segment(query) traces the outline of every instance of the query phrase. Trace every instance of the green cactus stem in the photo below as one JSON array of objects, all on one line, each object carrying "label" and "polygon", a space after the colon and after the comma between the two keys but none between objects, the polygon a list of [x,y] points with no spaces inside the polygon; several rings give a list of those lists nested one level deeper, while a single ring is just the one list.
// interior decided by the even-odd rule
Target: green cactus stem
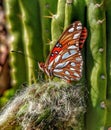
[{"label": "green cactus stem", "polygon": [[84,24],[86,16],[86,8],[85,10],[86,6],[85,0],[73,0],[73,12],[72,16],[74,20],[79,20],[83,23],[81,24]]},{"label": "green cactus stem", "polygon": [[110,25],[111,21],[111,9],[110,4],[111,6],[111,0],[109,0],[106,6],[106,27],[107,41],[107,103],[106,101],[107,105],[106,103],[107,109],[106,124],[106,128],[111,127],[111,115],[110,117],[111,113],[111,29]]},{"label": "green cactus stem", "polygon": [[88,16],[87,22],[89,27],[88,28],[88,32],[89,32],[88,36],[87,51],[86,57],[87,61],[86,68],[88,85],[90,88],[90,95],[88,107],[87,122],[87,130],[100,130],[104,128],[105,127],[106,111],[106,110],[103,104],[106,100],[107,79],[106,70],[106,25],[105,10],[103,4],[103,0],[99,0],[99,2],[98,4],[98,0],[94,0],[90,1],[91,0],[86,0],[88,9],[87,11],[88,13],[87,18]]},{"label": "green cactus stem", "polygon": [[[15,50],[15,51],[19,50],[24,51],[23,41],[22,36],[23,32],[22,34],[22,20],[19,4],[17,0],[6,0],[5,4],[6,12],[7,24],[9,25],[7,25],[9,32],[9,40],[8,40],[10,44],[10,50]],[[23,83],[27,81],[27,74],[26,69],[25,58],[22,56],[18,54],[10,52],[10,59],[11,73],[10,71],[11,76],[11,80],[12,86],[17,87],[21,85]]]},{"label": "green cactus stem", "polygon": [[[33,0],[33,2],[32,2],[29,0],[25,1],[21,0],[18,2],[20,3],[20,7],[22,16],[23,30],[24,45],[25,53],[31,57],[33,57],[39,61],[41,61],[43,56],[42,55],[43,49],[42,45],[41,28],[40,14],[39,6],[39,2],[37,0]],[[38,69],[37,61],[36,63],[33,59],[27,57],[28,73],[28,83],[35,83],[38,77],[37,72],[33,69],[29,66],[36,67],[34,68]]]},{"label": "green cactus stem", "polygon": [[[72,19],[74,19],[74,21],[81,21],[81,22],[84,28],[85,26],[86,28],[86,22],[85,24],[86,18],[86,8],[85,10],[86,6],[85,0],[73,0],[73,6]],[[83,48],[82,52],[84,64],[83,68],[84,67],[85,68],[85,52],[84,47],[85,49],[86,41],[85,44]],[[83,69],[83,74],[82,78],[80,82],[83,83],[85,82],[85,70],[84,72],[85,69]]]},{"label": "green cactus stem", "polygon": [[[111,52],[110,54],[111,48],[111,36],[110,38],[111,34],[111,28],[108,26],[111,21],[111,8],[110,7],[106,9],[106,21],[107,33],[106,31],[107,35],[107,73],[108,77],[106,78],[108,78],[107,85],[108,86],[107,95],[108,98],[111,98],[111,86],[110,88],[111,82]],[[110,1],[109,5],[111,3]]]},{"label": "green cactus stem", "polygon": [[44,59],[46,59],[49,53],[49,46],[50,44],[49,43],[51,39],[51,18],[47,18],[52,16],[48,16],[52,14],[50,13],[55,13],[56,12],[57,4],[57,0],[52,1],[50,0],[39,0],[40,6],[40,11],[41,21],[42,25],[41,23],[42,27],[42,32],[43,46],[43,53]]},{"label": "green cactus stem", "polygon": [[52,16],[51,31],[52,40],[51,45],[51,49],[53,47],[58,39],[61,35],[64,27],[65,12],[65,5],[66,1],[64,0],[58,0],[57,11],[57,13]]},{"label": "green cactus stem", "polygon": [[72,15],[73,1],[71,0],[66,0],[65,9],[65,19],[64,28],[65,30],[68,26],[69,25],[71,24],[72,16]]}]

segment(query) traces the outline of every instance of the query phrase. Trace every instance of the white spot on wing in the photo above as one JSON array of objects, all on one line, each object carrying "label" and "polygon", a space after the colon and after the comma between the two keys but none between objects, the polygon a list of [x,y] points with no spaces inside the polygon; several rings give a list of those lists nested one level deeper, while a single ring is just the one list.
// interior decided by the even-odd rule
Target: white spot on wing
[{"label": "white spot on wing", "polygon": [[75,50],[70,50],[71,55],[73,55],[77,53],[77,51]]},{"label": "white spot on wing", "polygon": [[78,73],[74,72],[74,76],[79,77],[80,77]]},{"label": "white spot on wing", "polygon": [[53,72],[62,72],[64,70],[60,69],[54,69]]},{"label": "white spot on wing", "polygon": [[75,66],[77,65],[73,62],[71,62],[71,66]]},{"label": "white spot on wing", "polygon": [[65,71],[66,76],[67,75],[69,75],[71,74],[67,71]]},{"label": "white spot on wing", "polygon": [[77,44],[76,42],[76,46],[79,46],[78,42]]},{"label": "white spot on wing", "polygon": [[82,72],[82,69],[80,69],[80,72]]},{"label": "white spot on wing", "polygon": [[72,45],[67,48],[69,49],[74,49],[78,48],[74,45]]},{"label": "white spot on wing", "polygon": [[72,71],[76,69],[72,68],[70,68],[71,71],[72,69]]},{"label": "white spot on wing", "polygon": [[81,62],[80,67],[82,69],[83,62],[82,64]]},{"label": "white spot on wing", "polygon": [[76,33],[78,34],[74,34],[73,39],[75,39],[79,38],[80,34],[81,33]]},{"label": "white spot on wing", "polygon": [[77,57],[76,60],[77,61],[79,62],[82,61],[82,57]]},{"label": "white spot on wing", "polygon": [[62,68],[66,66],[69,62],[68,60],[67,62],[65,62],[57,64],[58,65],[54,68]]},{"label": "white spot on wing", "polygon": [[62,59],[65,59],[77,53],[77,51],[75,50],[70,50],[70,54],[69,52],[66,52],[62,57]]},{"label": "white spot on wing", "polygon": [[73,27],[68,30],[69,33],[70,31],[70,33],[74,31],[74,28]]},{"label": "white spot on wing", "polygon": [[65,59],[69,57],[69,52],[66,52],[62,57],[62,59]]},{"label": "white spot on wing", "polygon": [[82,25],[79,21],[78,25]]},{"label": "white spot on wing", "polygon": [[58,62],[59,58],[60,60],[60,55],[59,55],[55,58],[55,62]]},{"label": "white spot on wing", "polygon": [[81,30],[82,28],[82,26],[77,26],[77,30]]}]

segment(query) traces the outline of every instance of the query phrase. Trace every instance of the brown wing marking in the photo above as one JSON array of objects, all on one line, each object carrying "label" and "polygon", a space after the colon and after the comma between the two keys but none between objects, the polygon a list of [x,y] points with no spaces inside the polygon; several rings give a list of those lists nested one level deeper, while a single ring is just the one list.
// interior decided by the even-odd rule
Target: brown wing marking
[{"label": "brown wing marking", "polygon": [[[67,58],[64,60],[60,59],[62,58],[62,55],[58,62],[53,64],[53,75],[58,76],[56,77],[60,77],[68,81],[74,80],[76,81],[80,79],[82,75],[82,70],[83,62],[81,54],[79,50],[77,50],[77,53],[73,55],[68,58]],[[63,67],[57,68],[56,67],[57,65],[61,63],[65,63],[68,62],[69,60],[69,63],[65,66],[62,68]],[[66,49],[65,51],[61,53],[61,55],[66,54],[64,53],[68,50]],[[72,64],[76,64],[74,66],[70,65]],[[80,60],[77,60],[78,59]]]},{"label": "brown wing marking", "polygon": [[[76,21],[72,24],[64,31],[59,39],[53,48],[47,59],[45,63],[46,66],[55,58],[57,58],[55,57],[65,48],[67,48],[67,45],[72,45],[78,43],[79,43],[80,35],[76,38],[77,39],[72,38],[76,35],[74,34],[79,34],[77,33],[81,34],[82,30],[82,25],[80,21]],[[63,46],[59,49],[58,47],[59,52],[56,56],[56,54],[54,53],[54,57],[53,58],[51,56],[51,55],[54,51],[55,53],[56,48],[55,50],[56,46],[57,43],[59,43]],[[74,30],[70,31],[68,30],[72,29],[74,28]],[[51,58],[53,59],[51,61]]]}]

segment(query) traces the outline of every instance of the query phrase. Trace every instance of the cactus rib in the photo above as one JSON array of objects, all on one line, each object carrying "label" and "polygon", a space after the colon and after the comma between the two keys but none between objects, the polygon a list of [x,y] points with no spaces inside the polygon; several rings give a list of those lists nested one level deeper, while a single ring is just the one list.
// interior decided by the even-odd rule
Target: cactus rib
[{"label": "cactus rib", "polygon": [[[107,84],[106,65],[106,31],[105,14],[104,5],[96,6],[97,5],[98,5],[97,0],[93,0],[91,3],[90,0],[87,0],[88,12],[88,22],[90,34],[89,39],[90,37],[90,42],[88,38],[88,42],[89,41],[87,45],[88,50],[87,53],[87,72],[88,86],[90,86],[90,97],[89,101],[90,103],[88,104],[89,106],[87,118],[87,129],[93,130],[97,130],[102,129],[105,125],[106,111],[104,107],[102,106],[102,102],[105,102],[106,100],[106,92]],[[104,1],[102,0],[99,2],[101,3]],[[91,53],[90,51],[91,49]]]},{"label": "cactus rib", "polygon": [[[22,19],[20,9],[18,1],[14,0],[6,0],[5,5],[6,11],[6,15],[8,26],[9,33],[10,37],[9,38],[10,46],[10,50],[19,50],[24,51],[23,41],[22,36],[22,21],[21,23]],[[22,83],[27,81],[27,76],[26,69],[25,58],[22,56],[18,54],[14,53],[10,53],[10,59],[11,73],[10,71],[11,75],[11,78],[12,86],[16,87],[16,88],[22,84]],[[25,71],[22,71],[23,70]]]},{"label": "cactus rib", "polygon": [[71,0],[69,4],[67,0],[66,2],[65,7],[65,18],[64,29],[66,29],[71,22],[72,18],[72,10],[73,4],[72,6],[72,2]]},{"label": "cactus rib", "polygon": [[[35,59],[38,59],[39,62],[41,60],[43,56],[41,55],[43,54],[42,51],[43,51],[42,46],[41,27],[40,25],[41,25],[39,10],[39,5],[37,0],[33,0],[33,2],[30,2],[30,0],[25,1],[21,0],[18,2],[20,3],[20,7],[22,14],[23,31],[24,35],[23,33],[24,39],[24,45],[25,53],[30,56],[33,57],[37,56],[36,57]],[[33,82],[35,83],[38,77],[37,78],[37,73],[34,69],[30,68],[30,66],[37,67],[36,69],[38,69],[37,64],[35,61],[30,58],[27,57],[28,73],[28,81],[29,83],[33,83]]]},{"label": "cactus rib", "polygon": [[53,47],[56,41],[57,41],[61,34],[63,30],[64,29],[62,29],[64,25],[65,11],[65,0],[58,0],[57,11],[57,13],[56,14],[52,16],[51,31],[52,40],[51,44],[52,42],[51,47],[52,49],[52,45]]},{"label": "cactus rib", "polygon": [[51,18],[47,18],[47,16],[52,17],[48,15],[50,15],[50,13],[55,13],[57,5],[57,0],[53,1],[47,0],[41,0],[43,1],[39,0],[40,6],[40,12],[41,20],[42,32],[43,46],[43,53],[44,59],[46,59],[48,54],[49,54],[49,45],[48,45],[50,41],[51,37]]},{"label": "cactus rib", "polygon": [[110,125],[111,127],[111,115],[110,117],[111,113],[111,28],[109,27],[111,22],[111,8],[109,6],[111,3],[111,1],[108,1],[108,5],[106,7],[106,27],[107,41],[107,46],[106,44],[107,48],[107,64],[106,62],[107,66],[107,99],[106,104],[107,108],[106,123],[106,127],[107,129]]}]

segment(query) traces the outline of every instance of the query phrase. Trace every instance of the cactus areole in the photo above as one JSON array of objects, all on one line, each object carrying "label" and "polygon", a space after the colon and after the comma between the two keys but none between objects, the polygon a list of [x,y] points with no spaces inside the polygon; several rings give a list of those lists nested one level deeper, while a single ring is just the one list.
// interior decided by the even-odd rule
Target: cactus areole
[{"label": "cactus areole", "polygon": [[49,56],[45,63],[38,63],[40,69],[48,75],[49,77],[56,76],[61,78],[64,79],[69,82],[72,81],[79,81],[82,76],[83,61],[82,57],[81,50],[83,47],[83,45],[87,36],[87,31],[85,27],[83,28],[81,23],[80,21],[76,21],[67,28],[63,33],[59,39],[56,43],[51,52],[49,55]]}]

